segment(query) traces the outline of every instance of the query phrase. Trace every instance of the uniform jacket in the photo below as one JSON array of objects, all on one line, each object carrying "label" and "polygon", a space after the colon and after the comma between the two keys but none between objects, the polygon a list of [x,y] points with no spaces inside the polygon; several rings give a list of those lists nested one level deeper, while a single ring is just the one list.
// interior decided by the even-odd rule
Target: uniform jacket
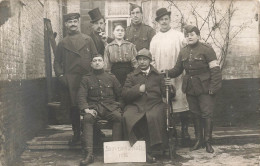
[{"label": "uniform jacket", "polygon": [[[128,75],[123,89],[122,95],[125,100],[126,104],[127,104],[124,110],[124,115],[125,128],[126,134],[130,141],[131,145],[133,145],[137,139],[134,134],[133,129],[135,125],[142,117],[146,115],[147,122],[148,126],[150,141],[151,146],[156,144],[165,142],[166,138],[166,125],[165,110],[166,106],[164,102],[162,101],[162,97],[165,93],[165,85],[163,76],[159,74],[155,68],[151,66],[150,72],[147,76],[143,74],[138,67],[135,71]],[[145,84],[146,89],[145,93],[139,92],[139,88],[141,84]]]},{"label": "uniform jacket", "polygon": [[[92,59],[92,56],[97,54],[97,51],[94,44],[92,39],[88,36],[80,33],[76,33],[76,34],[66,36],[62,41],[58,44],[54,61],[54,69],[55,73],[63,84],[65,89],[69,91],[69,97],[67,102],[71,102],[72,106],[76,106],[76,98],[79,85],[82,75],[83,75],[90,72],[91,70],[90,63]],[[58,77],[61,75],[63,75],[62,77]]]},{"label": "uniform jacket", "polygon": [[221,71],[219,66],[217,63],[217,58],[215,53],[212,47],[206,44],[204,44],[199,42],[192,46],[188,45],[182,49],[179,54],[178,59],[174,68],[169,71],[169,77],[177,77],[185,70],[187,74],[183,77],[182,92],[192,95],[208,94],[210,89],[214,94],[221,88],[222,82]]},{"label": "uniform jacket", "polygon": [[100,105],[106,108],[106,110],[111,111],[117,110],[117,109],[122,107],[123,102],[122,101],[121,95],[122,89],[121,85],[118,81],[113,74],[104,72],[104,70],[94,70],[94,71],[84,76],[81,81],[79,90],[78,95],[78,105],[81,111],[82,110],[89,108],[97,110],[102,116],[102,113],[103,109],[99,109],[97,108],[101,108]]},{"label": "uniform jacket", "polygon": [[149,49],[150,45],[150,43],[152,39],[155,34],[155,30],[151,27],[142,23],[139,25],[135,25],[131,24],[131,25],[127,27],[125,37],[126,40],[132,43],[136,46],[136,50],[138,51],[144,48],[145,48]]},{"label": "uniform jacket", "polygon": [[[96,46],[97,52],[103,56],[104,56],[104,52],[105,48],[104,43],[103,44],[102,40],[99,35],[95,34],[95,33],[93,30],[91,34],[90,35],[90,36],[94,42],[95,46]],[[107,42],[108,44],[112,42],[113,40],[112,38],[108,37]]]},{"label": "uniform jacket", "polygon": [[132,66],[132,67],[136,67],[137,65],[136,57],[137,53],[135,46],[131,43],[127,41],[123,40],[122,44],[119,46],[115,40],[106,46],[104,55],[104,59],[106,66],[106,70],[111,70],[111,67],[113,63],[122,62],[131,62]]}]

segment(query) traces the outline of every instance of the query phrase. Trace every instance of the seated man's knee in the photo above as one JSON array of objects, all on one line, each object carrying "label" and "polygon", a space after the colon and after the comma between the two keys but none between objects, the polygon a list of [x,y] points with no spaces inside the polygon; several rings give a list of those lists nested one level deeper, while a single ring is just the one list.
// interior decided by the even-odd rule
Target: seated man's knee
[{"label": "seated man's knee", "polygon": [[115,115],[114,113],[114,118],[113,118],[115,122],[121,122],[122,121],[122,117],[121,113],[116,113]]},{"label": "seated man's knee", "polygon": [[94,124],[95,120],[95,117],[89,113],[87,113],[83,116],[84,118],[84,123],[87,123]]}]

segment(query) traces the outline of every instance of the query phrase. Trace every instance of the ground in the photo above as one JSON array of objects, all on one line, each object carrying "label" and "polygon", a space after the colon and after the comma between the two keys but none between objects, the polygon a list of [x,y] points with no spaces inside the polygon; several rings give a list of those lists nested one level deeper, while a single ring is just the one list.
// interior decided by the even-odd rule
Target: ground
[{"label": "ground", "polygon": [[[205,149],[201,149],[199,150],[190,152],[188,148],[181,148],[176,152],[182,157],[177,157],[175,163],[171,163],[167,158],[163,158],[159,155],[159,161],[153,164],[141,163],[128,163],[106,164],[103,163],[103,157],[100,153],[95,159],[95,163],[91,164],[90,166],[116,165],[119,166],[123,165],[126,166],[143,166],[147,165],[162,166],[170,166],[174,165],[179,166],[260,166],[260,144],[246,144],[244,145],[224,145],[214,146],[215,153],[211,154],[205,152]],[[20,162],[16,163],[20,166],[78,166],[80,161],[82,157],[80,150],[63,150],[33,151],[35,152],[29,150],[24,152],[23,156]]]},{"label": "ground", "polygon": [[[173,163],[170,161],[168,156],[161,153],[156,153],[158,162],[153,164],[143,163],[122,163],[104,164],[102,149],[96,153],[95,162],[89,166],[101,166],[105,165],[110,166],[114,165],[119,166],[123,165],[126,166],[145,166],[149,165],[158,166],[227,166],[260,166],[260,129],[233,128],[229,127],[228,128],[218,127],[213,131],[214,145],[213,145],[215,152],[212,154],[207,153],[204,148],[195,151],[191,151],[187,148],[178,147],[177,152],[178,155]],[[27,142],[28,146],[21,156],[21,157],[15,164],[15,166],[78,166],[83,156],[82,155],[80,146],[70,147],[67,145],[67,141],[72,134],[70,126],[63,125],[65,126],[51,126],[40,132],[38,136]],[[107,136],[111,135],[111,130],[102,130]],[[193,128],[189,128],[192,140],[194,139]]]}]

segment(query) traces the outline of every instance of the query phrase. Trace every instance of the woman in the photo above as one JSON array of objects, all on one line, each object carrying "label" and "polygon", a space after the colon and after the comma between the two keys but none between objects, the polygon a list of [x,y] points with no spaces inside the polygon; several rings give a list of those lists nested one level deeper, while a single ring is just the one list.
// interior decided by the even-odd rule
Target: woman
[{"label": "woman", "polygon": [[[182,48],[179,54],[175,67],[169,70],[169,77],[175,78],[182,74],[185,69],[186,73],[184,77],[183,76],[182,90],[186,95],[189,107],[193,115],[195,131],[196,143],[190,150],[196,150],[201,148],[205,146],[208,153],[212,153],[215,151],[211,145],[212,134],[213,124],[213,113],[215,102],[215,95],[221,87],[222,81],[221,75],[221,71],[218,63],[216,55],[212,47],[206,44],[199,42],[200,36],[200,30],[196,27],[188,24],[185,28],[187,41],[188,41],[188,46]],[[166,86],[171,85],[171,80],[166,78]]]},{"label": "woman", "polygon": [[128,74],[133,71],[133,69],[137,67],[137,63],[136,58],[137,52],[134,44],[124,40],[125,30],[123,26],[124,25],[118,24],[114,26],[113,33],[115,40],[106,46],[104,56],[104,60],[106,65],[105,68],[107,70],[114,74],[121,84],[123,86],[126,79],[127,74]]}]

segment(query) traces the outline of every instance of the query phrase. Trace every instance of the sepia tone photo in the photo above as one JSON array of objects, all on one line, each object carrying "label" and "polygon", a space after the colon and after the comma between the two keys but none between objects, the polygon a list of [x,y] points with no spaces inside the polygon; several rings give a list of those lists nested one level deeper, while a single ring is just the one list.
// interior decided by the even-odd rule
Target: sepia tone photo
[{"label": "sepia tone photo", "polygon": [[95,166],[108,165],[149,166],[260,166],[260,53],[259,49],[260,27],[259,19],[260,7],[260,0],[0,0],[0,166]]}]

